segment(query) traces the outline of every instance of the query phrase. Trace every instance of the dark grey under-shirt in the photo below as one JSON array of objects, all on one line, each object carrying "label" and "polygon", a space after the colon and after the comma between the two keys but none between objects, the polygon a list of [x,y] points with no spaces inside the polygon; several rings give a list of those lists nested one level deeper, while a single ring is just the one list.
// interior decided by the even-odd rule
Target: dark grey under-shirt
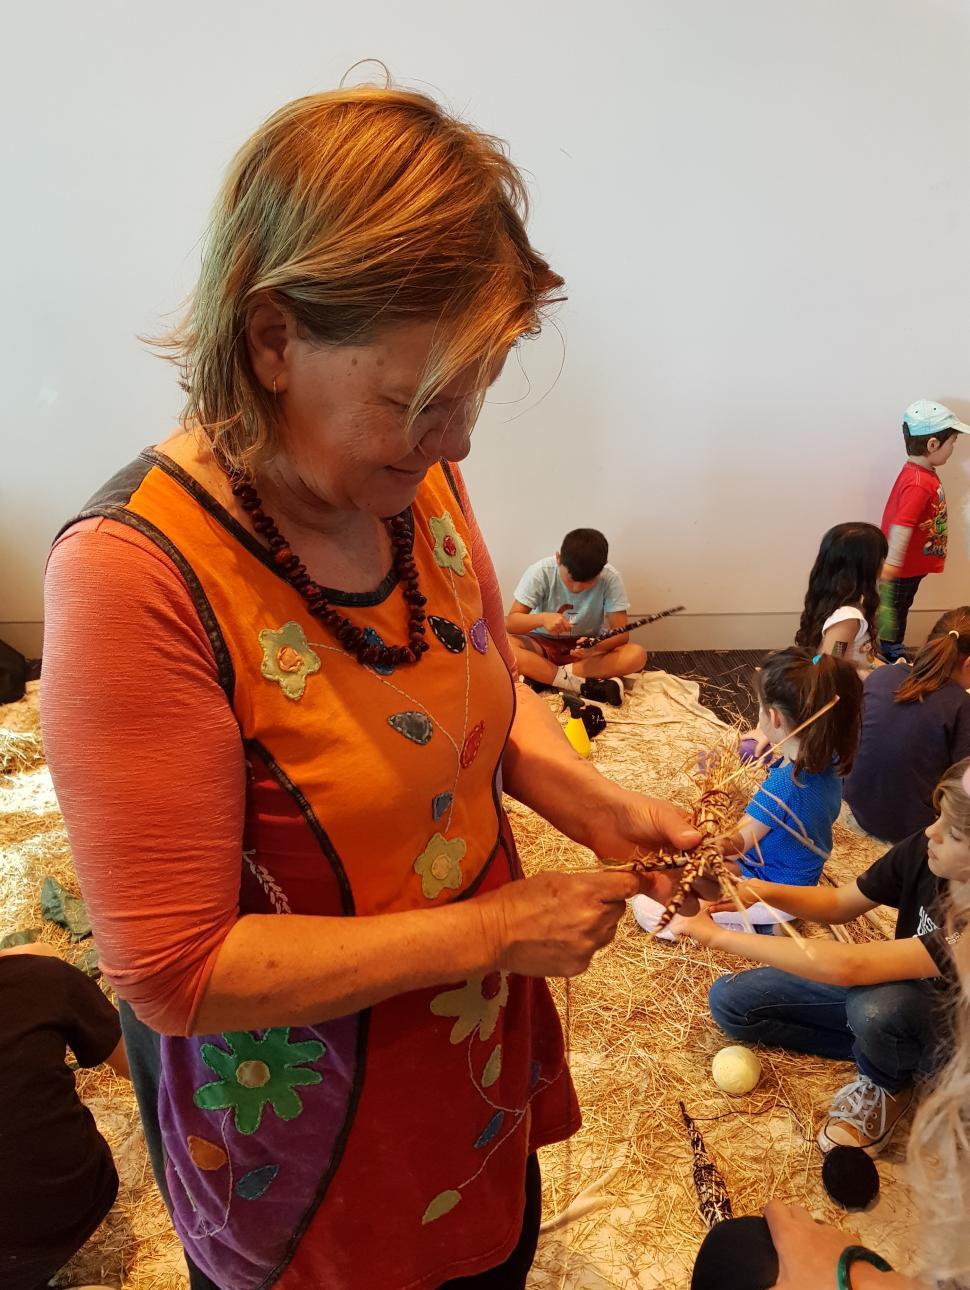
[{"label": "dark grey under-shirt", "polygon": [[954,763],[970,755],[970,695],[952,680],[921,700],[896,704],[894,695],[911,673],[910,667],[898,665],[879,668],[865,680],[861,738],[853,769],[844,781],[844,797],[862,828],[884,841],[897,842],[931,823],[936,816],[932,803],[933,792],[944,772]]}]

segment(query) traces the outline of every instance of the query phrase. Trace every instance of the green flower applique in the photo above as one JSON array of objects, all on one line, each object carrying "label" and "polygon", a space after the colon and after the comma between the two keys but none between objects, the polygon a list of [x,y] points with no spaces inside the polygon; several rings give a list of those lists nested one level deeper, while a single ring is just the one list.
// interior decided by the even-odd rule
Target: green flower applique
[{"label": "green flower applique", "polygon": [[294,1086],[318,1084],[323,1078],[320,1071],[306,1068],[302,1063],[318,1061],[326,1052],[326,1044],[316,1040],[290,1043],[290,1027],[266,1029],[261,1039],[249,1031],[227,1033],[221,1036],[229,1046],[229,1051],[213,1044],[204,1044],[201,1049],[202,1060],[221,1078],[198,1089],[194,1096],[195,1105],[204,1110],[234,1109],[236,1130],[243,1134],[252,1134],[259,1128],[264,1107],[269,1103],[280,1119],[287,1121],[297,1118],[304,1109]]},{"label": "green flower applique", "polygon": [[431,1012],[438,1016],[457,1018],[449,1036],[451,1044],[458,1044],[477,1030],[479,1039],[487,1041],[494,1032],[502,1008],[506,1005],[509,995],[508,972],[502,971],[483,976],[475,976],[468,979],[464,986],[447,991],[435,996],[430,1005]]},{"label": "green flower applique", "polygon": [[305,690],[307,677],[321,670],[321,661],[318,655],[311,649],[301,625],[291,620],[277,630],[263,629],[258,635],[263,654],[260,672],[266,679],[277,682],[286,697],[295,701],[301,698]]},{"label": "green flower applique", "polygon": [[414,870],[422,879],[422,892],[426,899],[433,900],[445,889],[456,890],[462,886],[463,878],[460,863],[466,851],[466,842],[460,838],[446,840],[442,834],[436,832],[431,838],[425,849],[414,862]]},{"label": "green flower applique", "polygon": [[439,566],[450,569],[461,577],[465,574],[465,558],[468,550],[456,529],[450,513],[446,511],[439,517],[430,517],[428,522],[434,541],[433,556]]}]

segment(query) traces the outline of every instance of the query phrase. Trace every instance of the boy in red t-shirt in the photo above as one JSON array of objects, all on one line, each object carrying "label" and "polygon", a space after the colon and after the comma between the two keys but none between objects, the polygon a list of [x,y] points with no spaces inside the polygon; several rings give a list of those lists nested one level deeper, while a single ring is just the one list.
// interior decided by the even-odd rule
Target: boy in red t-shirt
[{"label": "boy in red t-shirt", "polygon": [[970,428],[944,406],[925,399],[911,404],[904,413],[903,432],[908,459],[895,482],[885,508],[881,526],[890,547],[882,572],[880,624],[880,643],[884,657],[891,663],[904,655],[904,639],[908,614],[923,576],[943,571],[947,549],[947,512],[945,494],[936,470],[952,456],[957,433],[970,433]]}]

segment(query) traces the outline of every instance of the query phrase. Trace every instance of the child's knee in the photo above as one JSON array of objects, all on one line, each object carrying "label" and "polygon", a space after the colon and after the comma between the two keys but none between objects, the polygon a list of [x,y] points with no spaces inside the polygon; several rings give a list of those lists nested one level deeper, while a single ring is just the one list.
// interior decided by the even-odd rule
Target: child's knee
[{"label": "child's knee", "polygon": [[630,652],[629,656],[632,664],[629,669],[629,673],[642,671],[645,668],[648,656],[645,648],[640,645],[631,643],[627,646]]},{"label": "child's knee", "polygon": [[719,1027],[729,1035],[740,1036],[750,1023],[741,996],[742,990],[738,987],[739,974],[729,974],[716,979],[709,988],[708,1001],[712,1016]]},{"label": "child's knee", "polygon": [[925,1004],[909,987],[909,982],[883,984],[871,987],[857,987],[850,989],[846,997],[846,1019],[850,1030],[860,1039],[881,1034],[903,1035],[908,1031],[921,1029]]}]

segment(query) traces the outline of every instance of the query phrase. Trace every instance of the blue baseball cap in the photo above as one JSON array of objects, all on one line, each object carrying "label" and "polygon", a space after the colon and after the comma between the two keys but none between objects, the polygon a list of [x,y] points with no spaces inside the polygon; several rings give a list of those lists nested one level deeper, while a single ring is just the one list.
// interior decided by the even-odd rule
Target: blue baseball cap
[{"label": "blue baseball cap", "polygon": [[919,400],[908,406],[903,415],[903,419],[912,437],[930,437],[951,429],[963,433],[970,433],[970,426],[959,420],[949,408],[929,400]]}]

